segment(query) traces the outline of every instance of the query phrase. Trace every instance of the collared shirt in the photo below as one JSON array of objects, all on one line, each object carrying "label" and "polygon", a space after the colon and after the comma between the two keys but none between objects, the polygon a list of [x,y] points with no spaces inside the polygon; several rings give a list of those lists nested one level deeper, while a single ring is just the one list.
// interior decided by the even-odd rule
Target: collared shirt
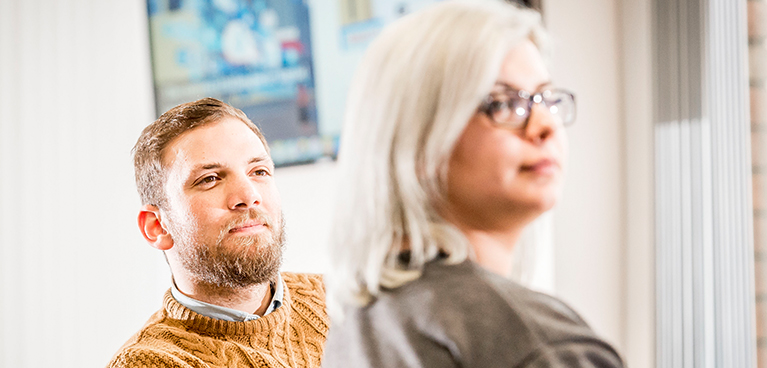
[{"label": "collared shirt", "polygon": [[[172,296],[181,304],[187,308],[197,313],[207,317],[228,321],[241,322],[253,320],[260,318],[259,315],[248,313],[241,311],[200,301],[185,295],[178,290],[173,281],[171,290]],[[264,314],[265,316],[281,306],[283,301],[283,281],[281,275],[278,273],[276,281],[272,285],[274,288],[274,293],[271,302]]]}]

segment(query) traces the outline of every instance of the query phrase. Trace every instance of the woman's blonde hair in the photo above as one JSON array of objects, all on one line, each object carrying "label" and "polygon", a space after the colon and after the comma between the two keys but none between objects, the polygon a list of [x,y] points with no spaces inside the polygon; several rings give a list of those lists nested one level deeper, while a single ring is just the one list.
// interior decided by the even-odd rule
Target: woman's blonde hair
[{"label": "woman's blonde hair", "polygon": [[508,51],[523,39],[531,39],[541,50],[544,36],[539,13],[498,0],[442,1],[422,11],[405,16],[387,27],[369,47],[354,77],[347,101],[339,158],[340,174],[338,202],[330,239],[331,269],[327,277],[329,310],[338,319],[343,304],[365,305],[384,288],[395,288],[419,277],[423,264],[441,254],[446,255],[446,262],[461,262],[469,255],[469,245],[462,233],[438,215],[437,204],[444,199],[448,161],[457,140],[484,97],[491,91]]}]

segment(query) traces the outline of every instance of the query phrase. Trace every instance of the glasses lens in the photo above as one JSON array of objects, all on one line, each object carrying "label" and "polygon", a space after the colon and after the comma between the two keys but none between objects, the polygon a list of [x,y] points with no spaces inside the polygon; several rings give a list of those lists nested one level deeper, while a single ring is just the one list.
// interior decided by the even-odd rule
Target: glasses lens
[{"label": "glasses lens", "polygon": [[488,112],[493,121],[499,124],[513,127],[517,127],[523,125],[529,113],[526,102],[518,98],[512,98],[500,99],[500,98],[490,102],[488,105]]},{"label": "glasses lens", "polygon": [[562,91],[551,91],[550,95],[545,97],[545,102],[547,107],[552,115],[558,117],[565,126],[572,124],[575,119],[575,102],[572,94]]},{"label": "glasses lens", "polygon": [[508,101],[492,100],[489,105],[489,113],[491,118],[496,122],[502,122],[509,119],[509,117],[511,114],[511,110],[508,105]]},{"label": "glasses lens", "polygon": [[571,125],[575,119],[575,103],[573,94],[565,90],[554,90],[546,90],[538,94],[532,96],[526,92],[520,91],[515,94],[499,94],[489,96],[483,105],[483,111],[496,123],[511,128],[519,128],[524,126],[530,114],[530,107],[534,104],[540,104],[546,107],[552,116],[558,118],[563,126]]}]

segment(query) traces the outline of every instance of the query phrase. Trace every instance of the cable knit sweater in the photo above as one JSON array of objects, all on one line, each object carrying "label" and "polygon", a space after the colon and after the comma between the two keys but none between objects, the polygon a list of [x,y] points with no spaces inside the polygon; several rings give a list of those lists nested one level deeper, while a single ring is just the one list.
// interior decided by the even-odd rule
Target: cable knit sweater
[{"label": "cable knit sweater", "polygon": [[205,317],[190,310],[179,303],[172,296],[170,290],[164,294],[164,307],[153,315],[141,330],[130,339],[114,356],[108,367],[158,367],[200,368],[205,367],[319,367],[329,322],[325,310],[325,294],[321,275],[282,273],[285,286],[283,305],[271,313],[259,319],[243,322],[232,322]]}]

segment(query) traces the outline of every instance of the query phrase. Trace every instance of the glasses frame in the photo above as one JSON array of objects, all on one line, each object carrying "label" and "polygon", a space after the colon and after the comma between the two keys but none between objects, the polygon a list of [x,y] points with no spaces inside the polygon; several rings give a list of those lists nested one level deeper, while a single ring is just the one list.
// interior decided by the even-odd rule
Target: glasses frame
[{"label": "glasses frame", "polygon": [[[568,90],[559,88],[548,88],[542,91],[537,92],[531,95],[529,92],[508,87],[501,93],[492,93],[485,97],[477,110],[483,113],[492,121],[497,125],[522,130],[526,129],[532,114],[534,104],[543,104],[547,107],[545,93],[562,93],[570,97],[573,102],[573,117],[569,122],[562,121],[562,126],[566,127],[570,126],[574,123],[576,115],[576,101],[574,93]],[[525,120],[517,126],[506,122],[498,122],[493,116],[491,109],[491,103],[498,101],[494,98],[499,94],[509,96],[510,101],[517,97],[528,102],[525,107],[526,111]]]}]

